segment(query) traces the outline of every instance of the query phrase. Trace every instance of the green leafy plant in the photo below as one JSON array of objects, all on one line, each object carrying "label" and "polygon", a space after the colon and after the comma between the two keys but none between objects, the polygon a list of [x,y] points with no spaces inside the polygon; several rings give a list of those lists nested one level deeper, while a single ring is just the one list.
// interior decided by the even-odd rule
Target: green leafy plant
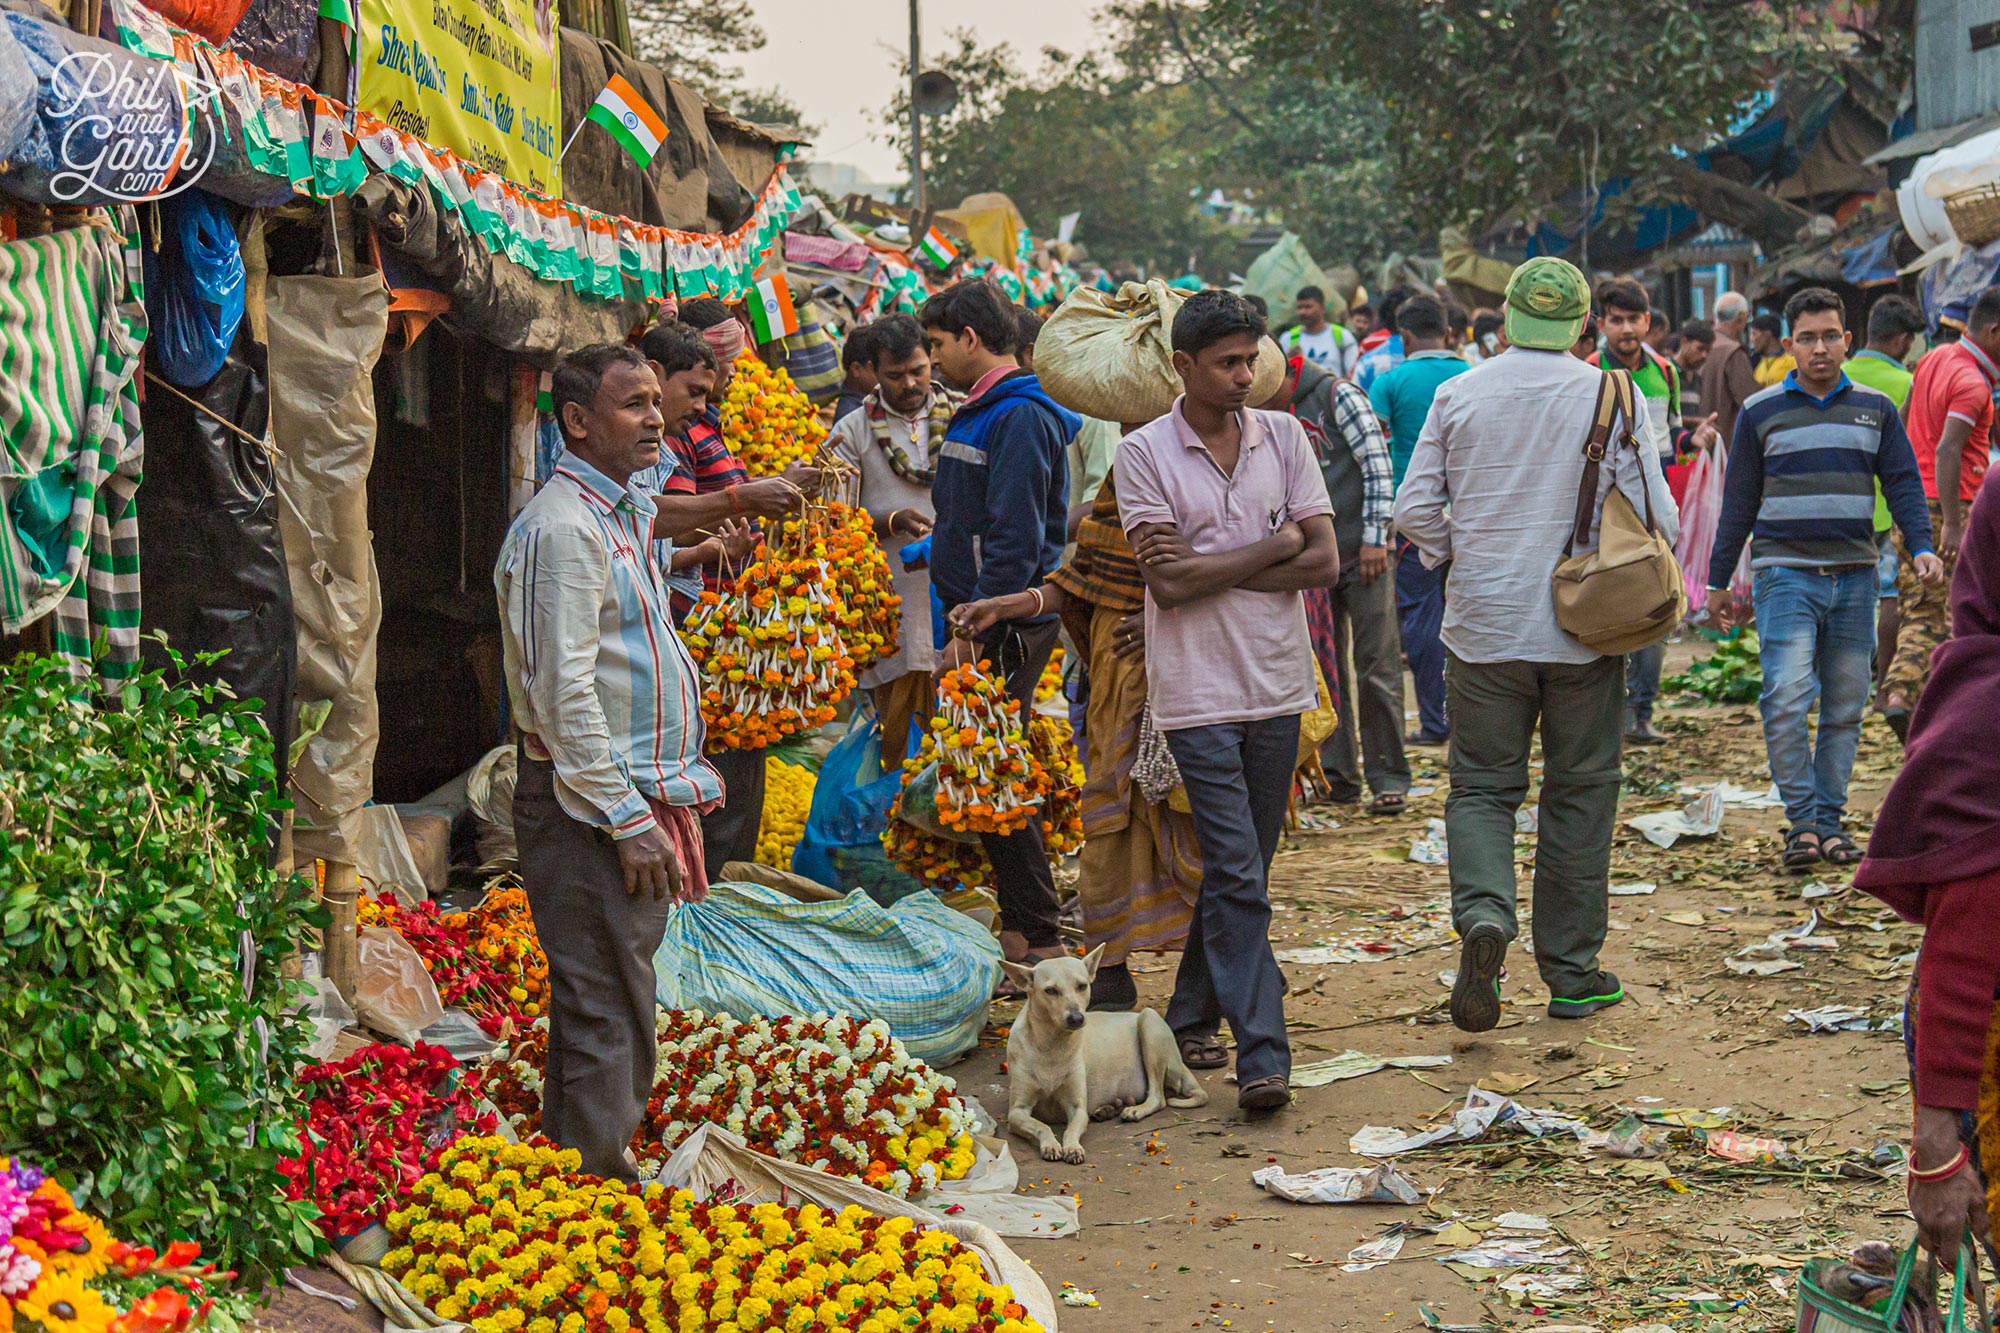
[{"label": "green leafy plant", "polygon": [[298,1151],[294,1130],[304,1105],[292,1078],[310,1027],[292,1012],[301,988],[280,973],[318,908],[305,878],[279,876],[267,862],[268,836],[281,801],[270,739],[254,704],[237,700],[222,685],[195,685],[157,671],[141,675],[100,706],[57,658],[26,656],[0,668],[0,976],[0,1150],[24,1149],[66,1177],[84,1204],[124,1235],[192,1239],[254,1290],[320,1247],[312,1204],[287,1200],[278,1162]]},{"label": "green leafy plant", "polygon": [[1715,703],[1754,703],[1761,694],[1762,682],[1758,640],[1754,631],[1744,630],[1734,638],[1719,644],[1712,654],[1691,664],[1686,670],[1662,681],[1663,687],[1672,692],[1688,694]]}]

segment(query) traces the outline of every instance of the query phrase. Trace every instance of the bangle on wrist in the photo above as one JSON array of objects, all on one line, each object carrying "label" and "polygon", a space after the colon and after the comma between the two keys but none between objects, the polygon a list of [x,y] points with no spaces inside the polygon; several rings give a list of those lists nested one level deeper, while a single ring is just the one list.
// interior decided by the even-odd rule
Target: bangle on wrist
[{"label": "bangle on wrist", "polygon": [[1909,1180],[1925,1183],[1935,1183],[1955,1175],[1967,1165],[1970,1159],[1968,1149],[1961,1143],[1956,1154],[1942,1166],[1928,1170],[1917,1168],[1913,1151],[1907,1173]]},{"label": "bangle on wrist", "polygon": [[1035,606],[1031,616],[1038,617],[1045,613],[1045,598],[1040,585],[1025,590],[1035,598]]}]

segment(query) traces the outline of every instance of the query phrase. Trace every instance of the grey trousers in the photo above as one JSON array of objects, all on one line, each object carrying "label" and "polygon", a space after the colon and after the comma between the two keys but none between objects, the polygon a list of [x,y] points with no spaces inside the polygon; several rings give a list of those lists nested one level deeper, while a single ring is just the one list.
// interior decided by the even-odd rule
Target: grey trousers
[{"label": "grey trousers", "polygon": [[1514,818],[1528,791],[1530,750],[1539,723],[1544,761],[1534,875],[1533,944],[1540,975],[1557,998],[1593,995],[1608,914],[1608,871],[1620,783],[1625,659],[1608,656],[1583,665],[1518,662],[1469,664],[1453,655],[1448,659],[1448,705],[1453,722],[1446,818],[1454,927],[1463,935],[1477,922],[1498,923],[1511,941],[1517,934]]},{"label": "grey trousers", "polygon": [[1401,647],[1393,569],[1365,585],[1354,568],[1344,567],[1338,582],[1329,592],[1337,626],[1339,714],[1337,731],[1320,747],[1323,766],[1336,789],[1359,793],[1363,776],[1373,794],[1406,793],[1412,784],[1405,748]]},{"label": "grey trousers", "polygon": [[1292,1063],[1284,1023],[1281,976],[1269,940],[1268,872],[1281,834],[1297,758],[1300,716],[1291,715],[1254,722],[1203,726],[1164,732],[1184,782],[1201,851],[1203,874],[1166,1019],[1178,1037],[1214,1035],[1227,1017],[1237,1045],[1236,1074],[1240,1085],[1277,1073],[1289,1076]]},{"label": "grey trousers", "polygon": [[724,782],[724,803],[700,818],[703,838],[705,871],[710,882],[722,879],[722,867],[729,861],[754,862],[766,794],[767,752],[762,748],[747,750],[730,748],[705,756]]},{"label": "grey trousers", "polygon": [[579,1150],[583,1172],[609,1179],[634,1180],[637,1176],[624,1154],[639,1125],[654,1082],[656,1054],[655,953],[663,937],[671,904],[627,893],[617,852],[608,834],[568,816],[555,797],[552,765],[521,757],[513,809],[521,872],[537,934],[549,961],[551,995],[541,1128],[558,1146]]}]

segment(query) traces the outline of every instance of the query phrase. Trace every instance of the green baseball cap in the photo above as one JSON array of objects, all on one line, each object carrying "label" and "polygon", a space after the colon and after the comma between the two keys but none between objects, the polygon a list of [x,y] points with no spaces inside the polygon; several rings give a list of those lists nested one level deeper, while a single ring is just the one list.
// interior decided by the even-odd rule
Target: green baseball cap
[{"label": "green baseball cap", "polygon": [[1510,344],[1541,350],[1566,351],[1577,342],[1590,311],[1591,297],[1587,280],[1575,266],[1562,259],[1544,256],[1531,259],[1514,271],[1505,290],[1505,333]]}]

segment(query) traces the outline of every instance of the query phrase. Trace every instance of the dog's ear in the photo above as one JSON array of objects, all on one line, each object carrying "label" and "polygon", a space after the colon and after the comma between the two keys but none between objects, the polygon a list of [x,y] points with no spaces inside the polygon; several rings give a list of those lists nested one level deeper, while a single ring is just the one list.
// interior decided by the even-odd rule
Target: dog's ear
[{"label": "dog's ear", "polygon": [[1031,990],[1033,983],[1033,965],[1015,962],[1003,958],[1000,963],[1003,973],[1024,990]]},{"label": "dog's ear", "polygon": [[1101,956],[1106,946],[1102,943],[1083,956],[1082,961],[1088,980],[1094,980],[1099,968]]}]

